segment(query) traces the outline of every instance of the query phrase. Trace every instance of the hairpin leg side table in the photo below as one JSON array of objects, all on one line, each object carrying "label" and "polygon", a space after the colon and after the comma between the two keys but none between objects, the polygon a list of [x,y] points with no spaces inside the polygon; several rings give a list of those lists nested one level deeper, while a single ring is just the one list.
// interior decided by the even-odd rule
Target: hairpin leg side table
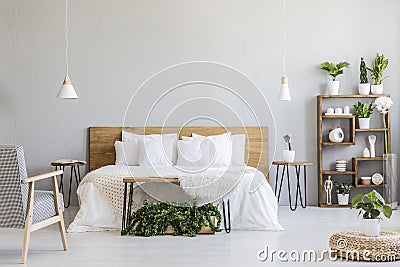
[{"label": "hairpin leg side table", "polygon": [[[304,208],[306,208],[306,196],[307,198],[306,191],[306,166],[311,166],[314,164],[311,162],[305,162],[301,161],[295,162],[274,161],[272,164],[277,166],[276,175],[274,195],[278,197],[278,203],[281,195],[282,186],[286,172],[287,183],[288,185],[288,189],[289,205],[291,210],[294,211],[297,209],[298,203],[298,198],[300,198],[300,205]],[[296,191],[294,207],[293,208],[292,201],[289,166],[294,166],[296,174],[296,183],[295,187]],[[300,182],[301,170],[303,166],[304,193],[304,204],[303,199]],[[280,183],[279,182],[279,171],[281,165],[283,168],[281,176]],[[279,183],[279,190],[277,193],[278,187]]]}]

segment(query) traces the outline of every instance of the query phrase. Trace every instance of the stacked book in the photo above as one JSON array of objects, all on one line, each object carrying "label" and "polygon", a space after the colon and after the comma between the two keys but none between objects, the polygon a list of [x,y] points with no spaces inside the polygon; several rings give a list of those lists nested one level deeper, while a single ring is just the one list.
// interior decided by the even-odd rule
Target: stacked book
[{"label": "stacked book", "polygon": [[336,160],[336,171],[341,172],[345,172],[346,170],[346,166],[347,164],[345,160]]}]

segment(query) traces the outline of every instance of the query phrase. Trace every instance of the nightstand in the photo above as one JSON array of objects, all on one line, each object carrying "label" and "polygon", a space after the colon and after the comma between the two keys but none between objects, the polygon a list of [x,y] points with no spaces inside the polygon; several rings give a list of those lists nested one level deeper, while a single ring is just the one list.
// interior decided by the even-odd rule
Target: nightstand
[{"label": "nightstand", "polygon": [[[74,173],[77,188],[81,180],[80,170],[80,166],[84,166],[86,163],[85,161],[75,160],[68,160],[60,159],[62,160],[58,160],[51,162],[51,165],[55,167],[55,171],[56,170],[60,169],[64,171],[65,167],[70,167],[70,179],[68,193],[68,201],[67,203],[64,199],[64,207],[67,208],[70,206],[71,195],[71,191],[73,176]],[[64,189],[64,185],[63,180],[64,176],[62,173],[60,176],[59,191],[61,191],[65,199]]]}]

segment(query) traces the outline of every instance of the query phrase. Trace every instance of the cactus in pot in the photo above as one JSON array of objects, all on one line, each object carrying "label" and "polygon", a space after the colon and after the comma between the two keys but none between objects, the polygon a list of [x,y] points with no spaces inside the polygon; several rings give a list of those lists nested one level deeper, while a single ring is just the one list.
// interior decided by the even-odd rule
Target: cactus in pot
[{"label": "cactus in pot", "polygon": [[370,92],[370,84],[368,83],[367,70],[366,64],[363,57],[361,57],[360,66],[360,83],[358,86],[358,90],[360,95],[368,95]]}]

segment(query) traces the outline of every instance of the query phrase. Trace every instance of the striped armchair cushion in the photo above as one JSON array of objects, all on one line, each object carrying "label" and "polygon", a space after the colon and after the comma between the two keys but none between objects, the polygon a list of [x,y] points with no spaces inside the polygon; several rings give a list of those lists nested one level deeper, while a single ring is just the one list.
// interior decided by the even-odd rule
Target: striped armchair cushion
[{"label": "striped armchair cushion", "polygon": [[[23,147],[16,145],[0,145],[0,227],[5,228],[24,228],[28,196],[29,184],[21,184],[21,180],[27,177],[26,167],[24,157]],[[55,215],[55,210],[53,192],[51,191],[47,191],[35,190],[33,210],[33,224],[51,217]],[[63,197],[60,193],[61,206],[64,207],[63,202]]]}]

